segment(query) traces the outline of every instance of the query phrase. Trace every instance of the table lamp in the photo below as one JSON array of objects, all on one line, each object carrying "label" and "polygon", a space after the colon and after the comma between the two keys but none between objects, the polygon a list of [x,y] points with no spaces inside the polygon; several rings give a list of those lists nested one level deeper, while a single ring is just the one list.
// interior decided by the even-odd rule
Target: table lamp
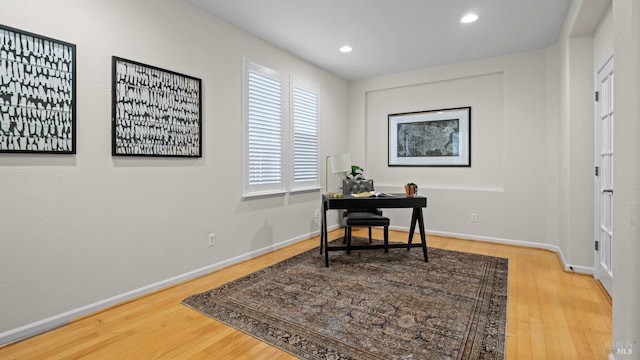
[{"label": "table lamp", "polygon": [[325,185],[330,197],[342,197],[342,193],[338,192],[329,192],[328,181],[328,173],[330,172],[333,174],[343,174],[344,179],[351,170],[351,165],[350,154],[346,153],[345,154],[333,155],[327,156],[326,161],[326,183]]}]

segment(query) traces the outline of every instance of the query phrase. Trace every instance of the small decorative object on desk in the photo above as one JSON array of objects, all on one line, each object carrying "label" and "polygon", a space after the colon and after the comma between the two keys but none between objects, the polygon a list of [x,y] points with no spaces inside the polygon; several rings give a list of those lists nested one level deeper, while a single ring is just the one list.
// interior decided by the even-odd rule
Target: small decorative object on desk
[{"label": "small decorative object on desk", "polygon": [[351,172],[347,174],[347,178],[349,179],[356,180],[364,180],[364,176],[363,173],[364,169],[359,166],[355,165],[351,165]]},{"label": "small decorative object on desk", "polygon": [[413,197],[415,194],[416,196],[418,191],[418,187],[416,184],[412,183],[409,183],[404,186],[405,190],[405,193],[407,197]]}]

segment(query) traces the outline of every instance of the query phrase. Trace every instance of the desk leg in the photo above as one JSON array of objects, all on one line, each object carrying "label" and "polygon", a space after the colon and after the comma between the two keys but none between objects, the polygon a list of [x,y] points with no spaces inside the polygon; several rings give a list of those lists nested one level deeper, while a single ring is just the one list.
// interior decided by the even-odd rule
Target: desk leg
[{"label": "desk leg", "polygon": [[[420,208],[413,208],[410,229],[409,231],[408,244],[411,245],[415,229],[416,223],[419,217],[420,211],[419,213]],[[411,247],[407,247],[407,251],[409,251]]]},{"label": "desk leg", "polygon": [[[416,223],[418,224],[421,241],[425,262],[428,262],[426,239],[424,223],[422,208],[414,208],[413,210],[410,229],[409,232],[408,244],[411,245],[415,229]],[[407,247],[407,251],[409,251],[411,247]]]},{"label": "desk leg", "polygon": [[324,211],[324,204],[323,206],[323,211],[321,220],[320,237],[320,254],[324,253],[323,252],[324,240],[326,236],[326,211]]},{"label": "desk leg", "polygon": [[426,242],[426,238],[422,208],[413,209],[415,213],[417,210],[417,218],[422,245],[425,262],[428,262],[427,246]]},{"label": "desk leg", "polygon": [[325,248],[324,252],[325,258],[325,267],[329,268],[329,255],[328,246],[327,235],[325,234],[324,244]]},{"label": "desk leg", "polygon": [[325,267],[329,266],[328,244],[327,223],[327,204],[323,202],[322,225],[321,234],[321,242],[320,251],[321,255],[324,247],[325,262]]}]

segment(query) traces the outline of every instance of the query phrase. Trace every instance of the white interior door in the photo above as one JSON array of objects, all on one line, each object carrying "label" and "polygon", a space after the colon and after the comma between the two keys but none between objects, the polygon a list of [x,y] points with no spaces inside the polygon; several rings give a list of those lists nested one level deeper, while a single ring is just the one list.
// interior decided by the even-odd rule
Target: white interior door
[{"label": "white interior door", "polygon": [[611,58],[597,74],[596,117],[596,144],[595,148],[596,152],[596,201],[595,262],[595,268],[594,275],[611,295],[613,279],[612,256],[614,236],[612,227],[613,219],[614,184],[613,179],[614,153],[614,140],[613,136],[614,116],[614,77],[613,58]]}]

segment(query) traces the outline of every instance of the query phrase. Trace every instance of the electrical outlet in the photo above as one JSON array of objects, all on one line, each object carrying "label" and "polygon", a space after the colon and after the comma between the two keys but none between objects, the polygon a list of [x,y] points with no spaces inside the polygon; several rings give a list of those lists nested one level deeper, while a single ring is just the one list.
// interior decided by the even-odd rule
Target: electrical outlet
[{"label": "electrical outlet", "polygon": [[314,218],[317,220],[321,219],[320,218],[320,210],[318,209],[315,210]]},{"label": "electrical outlet", "polygon": [[471,213],[471,222],[476,222],[478,221],[477,214],[478,213]]},{"label": "electrical outlet", "polygon": [[216,234],[214,233],[210,234],[209,233],[208,243],[210,247],[215,245],[216,243]]}]

